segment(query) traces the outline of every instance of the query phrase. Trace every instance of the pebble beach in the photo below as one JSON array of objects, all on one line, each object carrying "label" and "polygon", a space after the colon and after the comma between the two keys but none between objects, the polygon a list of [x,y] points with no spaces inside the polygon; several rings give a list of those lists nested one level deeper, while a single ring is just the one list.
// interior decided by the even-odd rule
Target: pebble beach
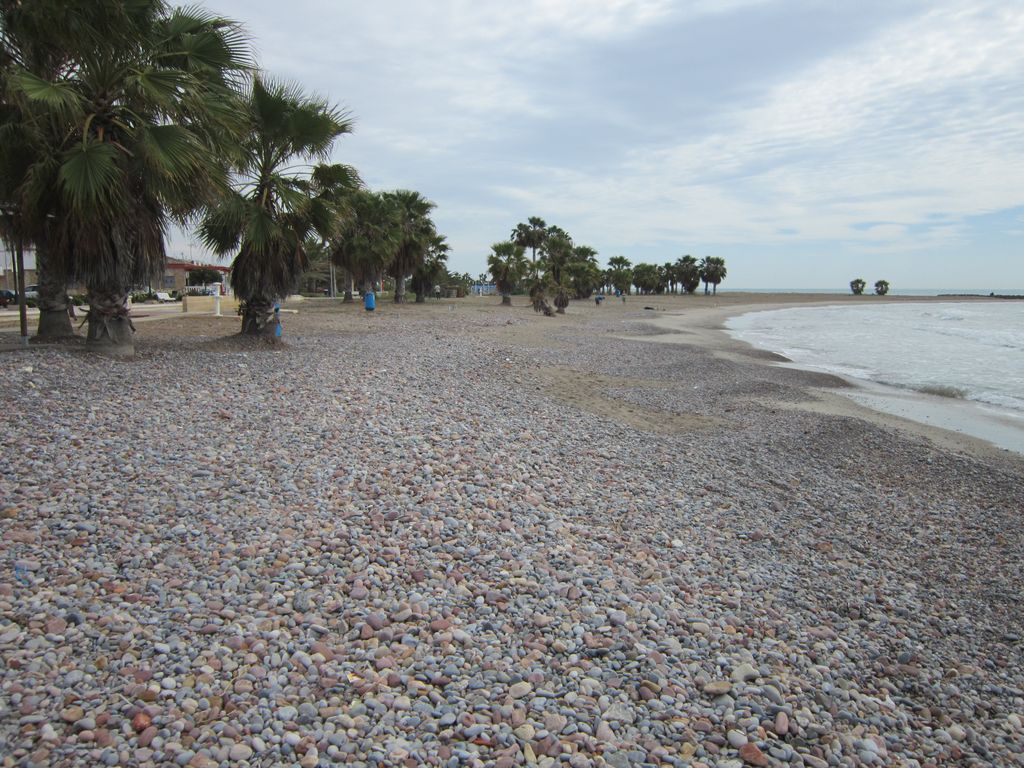
[{"label": "pebble beach", "polygon": [[[572,303],[566,316],[543,318],[522,304],[503,309],[494,297],[398,307],[382,302],[374,314],[324,299],[301,302],[284,319],[284,343],[274,346],[237,339],[238,319],[186,316],[138,323],[136,359],[113,363],[74,346],[0,350],[5,421],[0,435],[0,766],[573,766],[739,768],[746,766],[1024,766],[1024,525],[1024,457],[866,417],[834,392],[847,384],[831,376],[786,368],[696,319],[711,297],[693,296],[642,309],[645,301]],[[693,311],[694,327],[667,344],[658,317]]]}]

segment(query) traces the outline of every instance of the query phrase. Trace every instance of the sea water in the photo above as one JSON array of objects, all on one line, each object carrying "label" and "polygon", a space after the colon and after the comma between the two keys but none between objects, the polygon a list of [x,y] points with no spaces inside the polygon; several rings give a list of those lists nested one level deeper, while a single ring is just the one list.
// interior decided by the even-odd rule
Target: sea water
[{"label": "sea water", "polygon": [[842,306],[804,307],[752,313],[729,319],[725,325],[735,338],[782,355],[801,367],[830,372],[850,378],[931,395],[972,401],[990,414],[1024,425],[1024,301],[942,302],[883,304],[861,307]]}]

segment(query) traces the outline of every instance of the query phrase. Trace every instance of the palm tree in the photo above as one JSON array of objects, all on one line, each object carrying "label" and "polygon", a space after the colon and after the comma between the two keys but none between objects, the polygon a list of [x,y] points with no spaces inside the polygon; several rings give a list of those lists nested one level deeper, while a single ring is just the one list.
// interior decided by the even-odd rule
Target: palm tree
[{"label": "palm tree", "polygon": [[683,290],[688,294],[693,294],[698,287],[701,281],[701,271],[696,259],[689,255],[684,255],[677,260],[676,265],[676,276]]},{"label": "palm tree", "polygon": [[648,294],[655,293],[662,281],[662,277],[658,266],[653,264],[641,263],[635,266],[633,270],[633,282],[641,294]]},{"label": "palm tree", "polygon": [[665,288],[673,295],[676,291],[676,285],[678,281],[677,276],[675,263],[671,262],[667,262],[660,267],[661,274],[665,284]]},{"label": "palm tree", "polygon": [[352,284],[357,281],[362,291],[366,293],[387,269],[395,255],[399,244],[400,216],[394,200],[386,195],[366,190],[359,190],[352,195],[349,201],[350,213],[342,220],[340,230],[332,241],[332,257],[336,265],[346,270],[349,278],[346,285],[345,302],[352,302]]},{"label": "palm tree", "polygon": [[539,217],[534,216],[529,218],[527,223],[520,223],[512,230],[511,241],[517,245],[531,249],[534,277],[537,273],[537,250],[543,247],[547,234],[547,226],[545,221]]},{"label": "palm tree", "polygon": [[488,268],[499,292],[502,296],[502,305],[511,306],[511,293],[529,268],[525,258],[525,248],[510,241],[504,241],[492,245],[492,252],[488,257]]},{"label": "palm tree", "polygon": [[702,259],[699,266],[701,279],[705,285],[705,295],[708,295],[708,288],[709,284],[713,286],[713,293],[717,295],[717,286],[725,279],[727,272],[724,259],[720,257],[715,257],[709,256]]},{"label": "palm tree", "polygon": [[544,246],[544,256],[542,262],[545,269],[546,287],[554,291],[554,302],[558,313],[563,314],[569,302],[569,297],[566,282],[568,276],[567,271],[575,255],[575,248],[569,236],[563,232],[559,231],[550,235],[546,240]]},{"label": "palm tree", "polygon": [[[141,6],[119,7],[111,3],[56,3],[39,0],[30,4],[6,2],[0,5],[0,199],[3,207],[0,234],[10,248],[20,254],[26,245],[36,246],[37,281],[40,285],[38,337],[51,338],[74,335],[68,313],[67,276],[51,256],[46,228],[53,223],[56,198],[47,201],[50,208],[28,197],[25,182],[37,173],[41,159],[53,162],[59,143],[58,131],[66,129],[71,117],[50,109],[58,105],[36,104],[23,82],[29,78],[37,87],[66,81],[66,69],[77,67],[85,50],[102,48],[109,40],[131,45],[137,26],[150,24],[149,9]],[[61,91],[53,90],[52,95],[59,98]]]},{"label": "palm tree", "polygon": [[624,294],[628,294],[633,283],[633,272],[630,261],[625,257],[620,255],[609,258],[609,283],[617,290]]},{"label": "palm tree", "polygon": [[395,280],[394,303],[405,303],[406,279],[422,264],[436,235],[436,231],[430,217],[430,211],[436,206],[417,192],[406,190],[399,190],[387,194],[395,205],[399,219],[399,229],[397,237],[397,246],[389,267],[389,273]]},{"label": "palm tree", "polygon": [[571,287],[574,298],[579,299],[587,299],[601,283],[602,274],[597,261],[597,251],[589,246],[581,245],[574,247],[572,259],[566,268],[568,282]]},{"label": "palm tree", "polygon": [[338,206],[344,192],[353,192],[359,185],[357,173],[345,165],[319,165],[298,170],[294,163],[327,158],[336,138],[351,131],[351,122],[326,103],[295,88],[256,77],[246,109],[250,129],[236,161],[237,187],[225,193],[204,219],[198,231],[204,243],[220,254],[238,251],[232,264],[231,283],[240,301],[243,334],[270,336],[277,330],[272,321],[274,304],[293,290],[307,263],[305,241],[312,235],[327,239],[335,233],[338,221]]},{"label": "palm tree", "polygon": [[134,350],[127,300],[130,289],[163,270],[165,229],[171,218],[183,223],[221,188],[227,176],[225,158],[239,136],[239,83],[252,66],[247,41],[235,23],[195,9],[168,10],[160,0],[141,0],[131,3],[3,3],[0,76],[4,107],[0,117],[0,193],[6,210],[16,211],[20,238],[35,243],[45,296],[40,332],[67,333],[65,284],[70,277],[84,280],[90,302],[88,346],[117,355],[131,355]]},{"label": "palm tree", "polygon": [[440,284],[447,274],[446,262],[450,249],[444,236],[435,233],[428,248],[426,257],[413,273],[412,284],[413,290],[416,294],[416,303],[424,303],[433,286]]},{"label": "palm tree", "polygon": [[879,280],[874,284],[874,288],[876,295],[883,296],[887,294],[890,287],[888,281],[884,280]]},{"label": "palm tree", "polygon": [[857,278],[850,282],[850,287],[853,295],[862,295],[864,291],[866,286],[866,282],[861,278]]}]

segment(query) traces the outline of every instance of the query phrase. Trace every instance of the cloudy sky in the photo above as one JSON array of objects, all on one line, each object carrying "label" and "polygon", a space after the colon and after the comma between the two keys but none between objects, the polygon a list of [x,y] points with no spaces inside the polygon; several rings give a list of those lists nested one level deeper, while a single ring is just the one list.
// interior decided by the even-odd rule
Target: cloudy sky
[{"label": "cloudy sky", "polygon": [[[415,188],[438,204],[434,219],[453,247],[450,265],[458,271],[482,273],[490,244],[506,238],[516,223],[536,214],[608,257],[663,263],[685,254],[724,256],[730,273],[723,288],[843,288],[852,278],[887,279],[897,288],[1024,289],[1024,3],[926,0],[522,0],[516,3],[487,0],[290,0],[204,0],[208,8],[246,23],[266,72],[320,94],[350,112],[356,132],[338,141],[334,160],[354,164],[372,189]],[[189,252],[181,239],[171,245],[172,255]]]}]

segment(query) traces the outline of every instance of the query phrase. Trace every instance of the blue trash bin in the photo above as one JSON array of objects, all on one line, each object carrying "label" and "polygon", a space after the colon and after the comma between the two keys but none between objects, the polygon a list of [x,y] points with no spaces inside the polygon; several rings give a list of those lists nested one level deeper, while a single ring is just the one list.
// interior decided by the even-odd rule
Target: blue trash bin
[{"label": "blue trash bin", "polygon": [[375,296],[372,291],[364,294],[364,307],[366,311],[375,311]]}]

